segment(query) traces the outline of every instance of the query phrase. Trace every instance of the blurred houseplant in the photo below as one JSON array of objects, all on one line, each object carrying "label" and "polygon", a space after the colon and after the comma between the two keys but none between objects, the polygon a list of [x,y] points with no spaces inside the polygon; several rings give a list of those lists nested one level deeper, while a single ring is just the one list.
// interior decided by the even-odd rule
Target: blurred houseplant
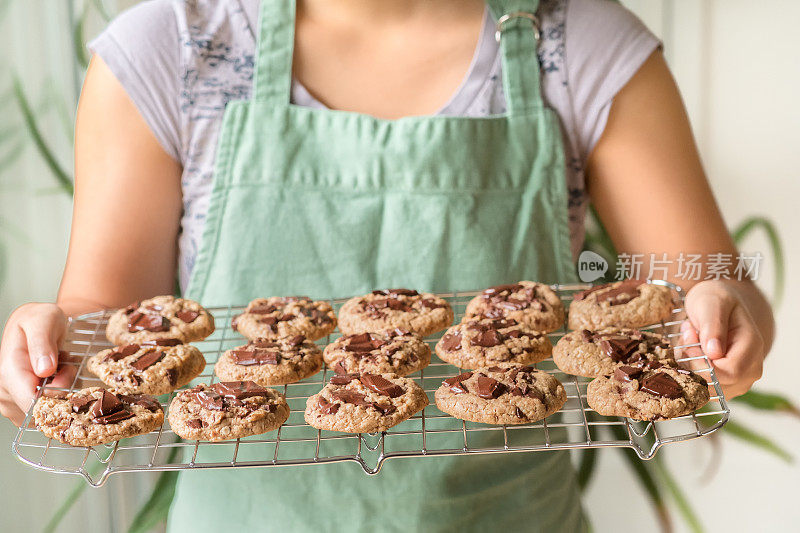
[{"label": "blurred houseplant", "polygon": [[[24,149],[34,149],[54,178],[55,191],[66,196],[72,196],[73,179],[66,163],[60,161],[52,147],[54,143],[73,143],[72,128],[77,94],[57,95],[46,89],[42,101],[32,102],[25,85],[15,73],[2,66],[3,79],[13,80],[5,87],[0,87],[0,106],[4,106],[4,116],[12,117],[0,127],[0,174],[7,174]],[[660,455],[649,461],[642,461],[630,450],[620,450],[653,505],[663,530],[671,530],[671,511],[676,508],[689,527],[696,531],[702,530],[702,525],[676,480],[672,477]],[[75,80],[80,80],[88,64],[84,38],[87,22],[91,19],[109,22],[114,12],[101,0],[70,0],[69,21]],[[141,532],[150,530],[165,519],[174,493],[177,473],[165,472],[160,475],[149,499],[138,512],[130,527],[130,531]],[[754,230],[763,230],[770,244],[775,283],[773,302],[778,303],[783,293],[784,263],[781,245],[777,231],[767,218],[751,217],[740,223],[732,233],[737,243],[743,243]],[[717,441],[720,434],[743,440],[786,461],[792,461],[792,456],[765,436],[730,420],[721,432],[711,435]],[[734,400],[739,405],[800,417],[800,411],[786,399],[776,394],[754,390]],[[610,264],[615,264],[616,253],[610,238],[592,210],[588,224],[585,248],[604,256]],[[22,232],[0,216],[0,282],[3,278],[7,259],[4,242],[8,238],[25,238]],[[52,532],[88,485],[81,479],[57,510],[46,529]],[[581,452],[578,466],[579,480],[582,487],[587,487],[595,471],[597,456],[596,449]],[[40,127],[42,116],[56,112],[64,126],[60,139],[51,139]],[[5,12],[11,0],[0,0],[0,18]],[[175,460],[176,447],[168,461]],[[613,435],[617,439],[626,439],[626,435]],[[606,274],[611,279],[613,271]]]}]

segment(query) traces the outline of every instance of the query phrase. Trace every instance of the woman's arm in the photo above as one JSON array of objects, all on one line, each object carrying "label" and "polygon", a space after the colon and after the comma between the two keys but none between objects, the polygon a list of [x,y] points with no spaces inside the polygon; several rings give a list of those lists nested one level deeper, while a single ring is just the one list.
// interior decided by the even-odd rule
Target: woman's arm
[{"label": "woman's arm", "polygon": [[[704,173],[681,97],[661,52],[656,51],[614,99],[604,133],[587,160],[587,186],[592,202],[619,252],[643,255],[642,275],[647,276],[650,253],[660,259],[664,253],[673,261],[681,254],[737,253],[734,244],[727,230]],[[701,342],[704,351],[712,359],[720,381],[729,396],[743,394],[761,375],[762,364],[774,337],[774,322],[770,304],[751,281],[690,281],[675,278],[676,270],[670,269],[671,280],[689,289],[686,305],[689,321],[683,328],[685,343]]]},{"label": "woman's arm", "polygon": [[78,110],[75,151],[76,180],[73,218],[68,258],[57,302],[69,307],[85,303],[97,307],[116,307],[144,297],[173,292],[176,268],[177,240],[181,210],[180,165],[163,150],[123,88],[102,60],[95,56],[89,67]]},{"label": "woman's arm", "polygon": [[[26,304],[15,311],[7,322],[0,347],[0,413],[20,424],[40,378],[53,375],[57,367],[59,344],[66,330],[66,317],[100,309],[126,305],[132,301],[155,295],[173,293],[176,265],[176,243],[181,212],[180,165],[163,150],[123,88],[103,62],[95,56],[87,73],[78,110],[75,153],[76,171],[74,210],[69,251],[57,304]],[[69,386],[74,375],[72,366],[63,366],[54,376],[53,386]]]}]

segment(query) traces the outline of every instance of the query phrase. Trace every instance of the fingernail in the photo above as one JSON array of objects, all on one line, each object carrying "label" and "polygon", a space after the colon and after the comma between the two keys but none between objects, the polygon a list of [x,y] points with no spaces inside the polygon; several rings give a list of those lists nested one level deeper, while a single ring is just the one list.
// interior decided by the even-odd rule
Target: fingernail
[{"label": "fingernail", "polygon": [[690,330],[686,329],[682,334],[682,340],[684,341],[688,341],[690,338],[691,334]]},{"label": "fingernail", "polygon": [[42,355],[37,359],[36,366],[36,370],[37,374],[43,374],[47,372],[52,365],[52,359],[50,356]]},{"label": "fingernail", "polygon": [[707,342],[706,351],[709,354],[722,354],[722,347],[720,342],[718,339],[712,338]]}]

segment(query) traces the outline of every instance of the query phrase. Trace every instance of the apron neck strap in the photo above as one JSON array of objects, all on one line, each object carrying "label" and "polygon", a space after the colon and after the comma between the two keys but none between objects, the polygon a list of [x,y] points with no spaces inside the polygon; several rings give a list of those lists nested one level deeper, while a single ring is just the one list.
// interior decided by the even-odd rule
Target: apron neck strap
[{"label": "apron neck strap", "polygon": [[254,101],[283,105],[290,103],[296,7],[296,0],[261,0],[259,12],[259,31],[256,51],[253,96]]},{"label": "apron neck strap", "polygon": [[[501,45],[504,89],[509,115],[540,108],[542,104],[539,69],[537,54],[538,36],[538,22],[534,16],[540,0],[487,0],[493,16],[498,22],[497,34]],[[296,0],[261,0],[259,16],[259,32],[256,57],[253,100],[286,106],[290,100],[296,7]]]},{"label": "apron neck strap", "polygon": [[509,114],[518,114],[543,107],[540,83],[540,72],[537,51],[539,36],[539,22],[535,15],[540,0],[488,0],[488,6],[498,25],[496,35],[500,42],[502,57],[503,86]]}]

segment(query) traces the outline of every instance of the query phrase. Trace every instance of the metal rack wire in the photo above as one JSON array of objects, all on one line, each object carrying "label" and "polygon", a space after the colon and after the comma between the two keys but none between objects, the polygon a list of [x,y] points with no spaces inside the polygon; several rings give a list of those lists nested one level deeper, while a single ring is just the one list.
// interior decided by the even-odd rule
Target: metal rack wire
[{"label": "metal rack wire", "polygon": [[[726,423],[730,412],[713,369],[705,356],[681,358],[680,362],[694,361],[694,369],[709,382],[711,400],[705,408],[693,414],[665,421],[647,422],[598,415],[586,404],[586,389],[589,379],[564,374],[548,359],[535,366],[554,375],[564,384],[569,399],[561,410],[543,421],[516,426],[495,426],[458,420],[440,411],[433,401],[433,394],[443,379],[461,373],[457,368],[434,357],[428,367],[412,376],[430,396],[431,404],[412,418],[380,434],[350,434],[318,430],[306,424],[303,417],[306,399],[320,390],[332,374],[329,368],[302,382],[274,387],[284,393],[291,408],[291,415],[285,424],[275,432],[225,442],[183,441],[172,432],[166,420],[161,428],[151,433],[96,447],[73,447],[48,438],[30,426],[33,404],[12,444],[13,453],[24,463],[43,471],[82,475],[91,486],[99,487],[113,474],[124,472],[311,465],[348,461],[357,462],[367,474],[377,474],[385,460],[399,458],[484,454],[610,447],[630,447],[643,459],[651,459],[662,445],[698,438],[711,433]],[[49,387],[46,380],[39,388],[35,399],[45,390],[72,391],[82,387],[103,385],[85,369],[87,357],[111,346],[103,334],[110,312],[99,312],[79,317],[71,322],[64,349],[69,354],[64,364],[76,366],[76,375],[69,389]],[[194,344],[206,355],[207,368],[193,383],[215,383],[214,364],[223,351],[247,342],[230,328],[231,319],[243,310],[242,306],[210,308],[218,328],[210,338]],[[680,345],[677,327],[685,315],[682,307],[683,295],[680,288],[666,282],[654,281],[675,290],[678,306],[668,321],[645,328],[665,333],[677,349],[694,345]],[[439,294],[450,302],[459,321],[475,292]],[[552,286],[566,303],[576,291],[588,288],[588,284]],[[566,332],[566,327],[549,335],[554,343]],[[160,398],[165,410],[175,393]],[[426,340],[433,348],[441,333]],[[337,310],[346,299],[331,300]]]}]

